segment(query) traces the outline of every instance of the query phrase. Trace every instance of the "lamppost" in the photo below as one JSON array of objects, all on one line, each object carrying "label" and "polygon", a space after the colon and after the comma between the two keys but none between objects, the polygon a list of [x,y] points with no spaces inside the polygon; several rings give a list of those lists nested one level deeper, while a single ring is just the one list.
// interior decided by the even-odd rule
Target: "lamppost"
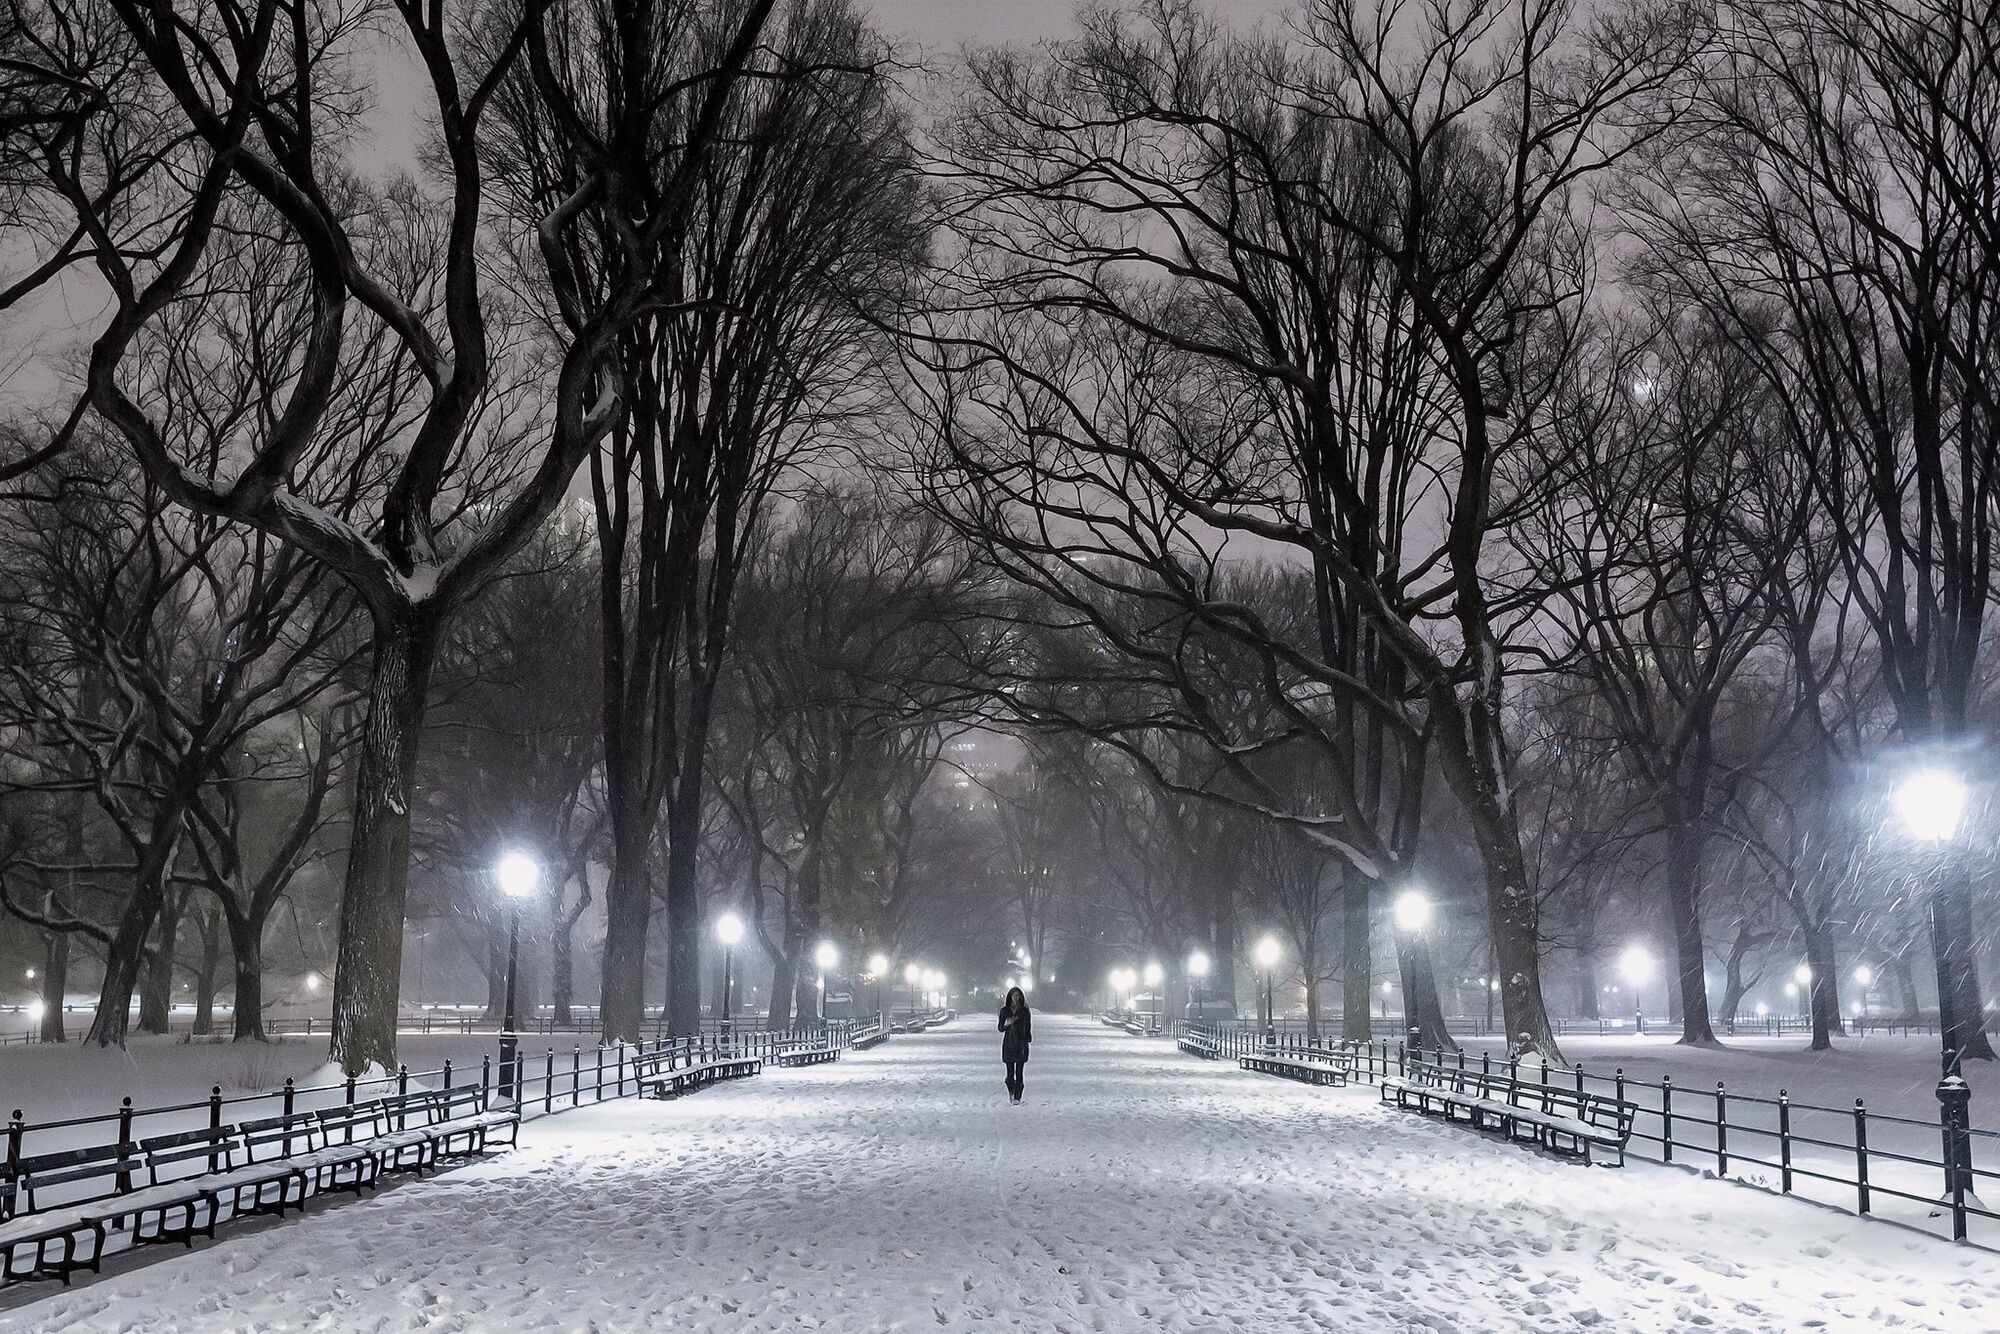
[{"label": "lamppost", "polygon": [[891,963],[884,954],[877,952],[871,956],[868,962],[868,969],[874,983],[875,998],[878,1015],[878,1020],[885,1020],[885,1013],[882,1008],[882,979],[888,972]]},{"label": "lamppost", "polygon": [[1861,1008],[1857,1013],[1857,1018],[1865,1020],[1868,1013],[1873,976],[1872,968],[1864,964],[1854,968],[1852,976],[1855,983],[1861,990],[1859,1001]]},{"label": "lamppost", "polygon": [[539,884],[541,869],[536,861],[525,853],[514,851],[502,856],[494,868],[495,880],[509,903],[508,950],[504,989],[504,1004],[500,1042],[500,1084],[509,1101],[519,1106],[520,1073],[516,1008],[519,910],[521,902],[532,895]]},{"label": "lamppost", "polygon": [[1150,961],[1144,966],[1143,980],[1152,992],[1154,1003],[1154,1028],[1160,1028],[1163,1022],[1163,999],[1161,989],[1165,974],[1163,966],[1158,961]]},{"label": "lamppost", "polygon": [[1809,964],[1801,963],[1795,969],[1793,979],[1800,991],[1801,997],[1800,1013],[1802,1018],[1811,1018],[1811,986],[1813,979],[1813,973]]},{"label": "lamppost", "polygon": [[917,989],[922,973],[922,968],[918,963],[913,962],[906,964],[903,973],[903,979],[907,989],[910,1011],[913,1016],[916,1011],[916,999]]},{"label": "lamppost", "polygon": [[1253,958],[1264,979],[1265,1043],[1267,1049],[1275,1049],[1276,1043],[1274,1005],[1274,978],[1275,970],[1282,957],[1282,948],[1274,936],[1266,935],[1254,945]]},{"label": "lamppost", "polygon": [[821,940],[815,948],[815,961],[817,972],[818,1009],[817,1014],[818,1026],[824,1030],[827,1021],[826,1010],[826,974],[839,963],[839,951],[831,941]]},{"label": "lamppost", "polygon": [[1635,943],[1630,945],[1621,953],[1618,964],[1621,977],[1632,990],[1635,1015],[1635,1029],[1640,1035],[1644,1033],[1642,994],[1640,988],[1652,978],[1655,967],[1654,959],[1644,946]]},{"label": "lamppost", "polygon": [[1403,1002],[1407,1050],[1413,1054],[1420,1050],[1422,1036],[1416,1013],[1418,952],[1425,944],[1425,934],[1432,917],[1432,905],[1428,896],[1420,889],[1410,887],[1397,896],[1392,909],[1395,928],[1407,938],[1401,951]]},{"label": "lamppost", "polygon": [[1196,950],[1190,954],[1187,963],[1187,969],[1194,995],[1198,1023],[1206,1022],[1203,1004],[1203,994],[1205,987],[1205,979],[1209,972],[1211,964],[1209,956],[1201,950]]},{"label": "lamppost", "polygon": [[[1893,792],[1893,804],[1908,833],[1917,841],[1934,845],[1942,856],[1959,829],[1967,796],[1961,779],[1940,769],[1926,769],[1905,777]],[[1939,1009],[1942,1073],[1943,1080],[1960,1079],[1960,1051],[1955,1037],[1960,1018],[1956,1012],[1956,979],[1950,963],[1960,956],[1960,943],[1951,939],[1950,925],[1940,909],[1943,873],[1934,872],[1930,909]]]},{"label": "lamppost", "polygon": [[743,937],[746,925],[735,912],[725,912],[716,922],[716,935],[724,950],[725,967],[722,991],[722,1009],[720,1033],[725,1050],[732,1050],[732,1004],[731,999],[733,950]]}]

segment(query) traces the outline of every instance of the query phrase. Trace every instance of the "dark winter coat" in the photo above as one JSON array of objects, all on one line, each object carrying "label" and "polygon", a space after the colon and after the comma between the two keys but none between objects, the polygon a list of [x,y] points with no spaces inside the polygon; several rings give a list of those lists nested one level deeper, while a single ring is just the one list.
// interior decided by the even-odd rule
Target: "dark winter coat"
[{"label": "dark winter coat", "polygon": [[1007,1024],[1008,1012],[1003,1008],[1000,1013],[998,1026],[1005,1034],[1002,1045],[1003,1061],[1007,1063],[1024,1063],[1028,1060],[1032,1034],[1031,1013],[1024,1006],[1015,1016],[1011,1027]]}]

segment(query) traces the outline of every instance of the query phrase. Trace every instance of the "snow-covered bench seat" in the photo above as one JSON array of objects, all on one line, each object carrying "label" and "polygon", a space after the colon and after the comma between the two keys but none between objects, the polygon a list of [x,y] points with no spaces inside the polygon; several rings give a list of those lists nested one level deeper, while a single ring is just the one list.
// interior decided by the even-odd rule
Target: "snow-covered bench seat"
[{"label": "snow-covered bench seat", "polygon": [[[0,1279],[58,1277],[66,1284],[78,1268],[96,1270],[114,1237],[139,1245],[178,1241],[190,1245],[197,1234],[213,1238],[217,1224],[226,1216],[275,1210],[304,1201],[304,1176],[284,1164],[237,1163],[244,1151],[234,1126],[218,1126],[148,1138],[137,1145],[109,1143],[22,1158],[0,1180]],[[72,1201],[41,1208],[49,1192],[73,1196]],[[133,1186],[142,1171],[147,1184]]]},{"label": "snow-covered bench seat", "polygon": [[796,1067],[836,1061],[840,1055],[840,1048],[830,1044],[811,1044],[790,1047],[779,1051],[777,1055],[778,1062],[781,1066]]},{"label": "snow-covered bench seat", "polygon": [[652,1097],[664,1099],[681,1095],[723,1080],[753,1076],[762,1072],[762,1059],[749,1057],[719,1057],[674,1069],[661,1069],[648,1079]]},{"label": "snow-covered bench seat", "polygon": [[877,1026],[856,1034],[850,1040],[852,1047],[857,1050],[866,1050],[888,1040],[892,1031],[889,1027]]},{"label": "snow-covered bench seat", "polygon": [[1514,1079],[1504,1074],[1444,1068],[1432,1062],[1412,1063],[1407,1077],[1385,1079],[1380,1088],[1383,1103],[1501,1134],[1514,1142],[1532,1143],[1547,1151],[1592,1161],[1592,1150],[1616,1150],[1616,1164],[1622,1166],[1632,1127],[1633,1105],[1614,1098]]},{"label": "snow-covered bench seat", "polygon": [[1239,1058],[1242,1069],[1275,1075],[1321,1086],[1346,1086],[1351,1070],[1351,1059],[1345,1051],[1308,1049],[1303,1051],[1247,1053]]},{"label": "snow-covered bench seat", "polygon": [[1177,1046],[1182,1052],[1211,1060],[1219,1058],[1222,1046],[1213,1037],[1198,1033],[1182,1033],[1177,1040]]}]

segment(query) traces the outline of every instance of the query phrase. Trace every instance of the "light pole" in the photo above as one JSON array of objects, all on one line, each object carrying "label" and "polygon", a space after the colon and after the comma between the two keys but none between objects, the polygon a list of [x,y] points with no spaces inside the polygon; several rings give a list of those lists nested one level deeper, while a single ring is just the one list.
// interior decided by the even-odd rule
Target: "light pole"
[{"label": "light pole", "polygon": [[1635,1028],[1638,1033],[1644,1033],[1643,1007],[1640,988],[1653,977],[1655,960],[1642,945],[1635,943],[1626,948],[1619,957],[1619,969],[1621,977],[1632,988],[1635,1013]]},{"label": "light pole", "polygon": [[1203,1007],[1203,994],[1205,987],[1205,979],[1209,972],[1211,962],[1209,956],[1200,949],[1191,953],[1187,962],[1187,969],[1191,982],[1197,1013],[1197,1023],[1205,1023],[1205,1015]]},{"label": "light pole", "polygon": [[1425,947],[1425,934],[1432,917],[1432,904],[1427,894],[1415,887],[1403,891],[1393,903],[1394,926],[1406,937],[1402,950],[1402,988],[1407,1050],[1413,1054],[1420,1050],[1422,1033],[1417,1017],[1418,975],[1417,952]]},{"label": "light pole", "polygon": [[725,912],[716,922],[716,935],[724,950],[725,967],[722,991],[722,1009],[720,1033],[725,1050],[732,1049],[732,1003],[731,999],[733,950],[745,934],[745,926],[741,918],[733,912]]},{"label": "light pole", "polygon": [[917,990],[923,971],[919,963],[911,962],[904,967],[903,976],[907,988],[911,1016],[915,1015]]},{"label": "light pole", "polygon": [[1254,961],[1262,973],[1264,982],[1265,1044],[1268,1049],[1275,1049],[1276,1044],[1274,1002],[1274,976],[1275,970],[1282,957],[1282,948],[1274,936],[1266,935],[1256,943],[1253,952]]},{"label": "light pole", "polygon": [[839,962],[839,950],[831,941],[821,940],[815,948],[815,960],[817,971],[818,1011],[817,1016],[819,1028],[824,1029],[827,1023],[826,1008],[826,976]]},{"label": "light pole", "polygon": [[1144,966],[1143,980],[1152,993],[1154,1002],[1154,1028],[1160,1028],[1163,1021],[1163,999],[1161,989],[1165,974],[1163,966],[1158,961],[1150,961]]},{"label": "light pole", "polygon": [[[1959,830],[1966,801],[1965,784],[1955,775],[1940,769],[1926,769],[1908,775],[1897,785],[1892,798],[1897,813],[1912,839],[1935,846],[1942,858]],[[1940,901],[1948,871],[1934,867],[1930,906],[1934,959],[1937,975],[1942,1073],[1943,1080],[1958,1080],[1961,1075],[1956,973],[1951,965],[1972,942],[1956,942]]]},{"label": "light pole", "polygon": [[884,954],[879,952],[872,955],[868,962],[869,972],[874,982],[875,998],[878,1014],[878,1021],[885,1021],[885,1013],[882,1008],[882,979],[888,972],[891,963]]},{"label": "light pole", "polygon": [[521,902],[533,894],[539,884],[541,869],[536,861],[525,853],[515,851],[504,854],[495,866],[495,878],[509,905],[508,950],[504,989],[504,1003],[500,1044],[500,1084],[510,1102],[519,1106],[520,1073],[516,1008],[519,910]]},{"label": "light pole", "polygon": [[1864,964],[1854,968],[1852,976],[1855,983],[1861,990],[1860,1002],[1861,1009],[1857,1016],[1862,1022],[1863,1032],[1865,1030],[1874,973],[1870,967]]},{"label": "light pole", "polygon": [[1802,963],[1795,968],[1793,978],[1801,993],[1800,1013],[1802,1018],[1810,1018],[1812,1013],[1811,1000],[1811,990],[1813,979],[1813,973],[1809,964]]}]

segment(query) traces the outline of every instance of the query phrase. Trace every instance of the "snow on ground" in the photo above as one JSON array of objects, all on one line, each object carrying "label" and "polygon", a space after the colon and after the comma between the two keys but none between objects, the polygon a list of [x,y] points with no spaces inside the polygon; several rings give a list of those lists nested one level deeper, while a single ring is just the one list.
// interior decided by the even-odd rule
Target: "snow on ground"
[{"label": "snow on ground", "polygon": [[1321,1090],[1244,1073],[1079,1020],[1044,1018],[1022,1107],[1005,1104],[995,1035],[976,1017],[824,1066],[780,1071],[673,1102],[616,1101],[529,1124],[519,1152],[283,1221],[246,1224],[189,1254],[161,1250],[67,1294],[49,1284],[7,1293],[0,1330],[792,1330],[862,1331],[1423,1330],[1969,1330],[1993,1327],[2000,1280],[1992,1255],[1667,1168],[1585,1169],[1376,1105],[1373,1089]]}]

